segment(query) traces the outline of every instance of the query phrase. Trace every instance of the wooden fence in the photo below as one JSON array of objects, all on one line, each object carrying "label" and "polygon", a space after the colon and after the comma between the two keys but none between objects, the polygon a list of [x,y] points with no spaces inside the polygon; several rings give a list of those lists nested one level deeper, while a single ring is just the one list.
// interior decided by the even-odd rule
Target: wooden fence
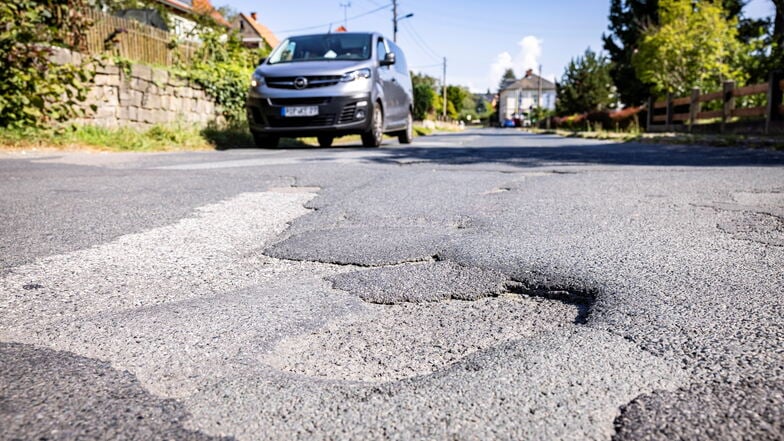
[{"label": "wooden fence", "polygon": [[89,13],[94,24],[87,33],[87,52],[94,55],[107,53],[120,56],[127,59],[148,64],[171,66],[178,61],[189,61],[194,54],[197,48],[196,44],[183,41],[176,41],[176,35],[130,19],[126,19],[107,14],[100,11],[94,10]]},{"label": "wooden fence", "polygon": [[[718,130],[722,133],[730,130],[747,132],[753,131],[766,133],[784,132],[784,105],[782,105],[782,92],[784,88],[784,75],[780,72],[773,72],[768,82],[736,88],[733,81],[724,82],[723,90],[704,94],[697,88],[693,89],[691,96],[675,98],[671,93],[665,100],[656,101],[651,97],[648,103],[648,131],[694,131],[699,129]],[[752,96],[764,96],[765,105],[753,107],[736,107],[736,98]],[[704,103],[712,103],[713,110],[703,110]]]}]

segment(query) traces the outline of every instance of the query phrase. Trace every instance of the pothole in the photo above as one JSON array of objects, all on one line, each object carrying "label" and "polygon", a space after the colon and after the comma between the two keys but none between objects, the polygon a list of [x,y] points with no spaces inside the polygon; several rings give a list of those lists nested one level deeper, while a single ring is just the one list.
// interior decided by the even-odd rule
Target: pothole
[{"label": "pothole", "polygon": [[730,212],[729,219],[721,221],[717,224],[717,228],[725,233],[729,234],[735,239],[751,241],[768,245],[784,247],[784,219],[779,217],[764,213],[752,212]]},{"label": "pothole", "polygon": [[482,297],[497,295],[505,291],[503,284],[505,276],[495,271],[457,265],[450,262],[436,262],[376,268],[364,271],[357,271],[338,275],[332,278],[334,288],[349,292],[370,303],[388,304],[430,302],[434,302],[452,299],[461,300],[475,300]]},{"label": "pothole", "polygon": [[510,341],[527,338],[585,322],[594,295],[571,290],[567,287],[512,281],[499,272],[439,261],[428,263],[376,268],[337,275],[332,278],[334,287],[371,303],[364,313],[336,320],[315,332],[282,340],[262,361],[277,369],[306,376],[335,380],[378,382],[392,381],[429,374],[443,369],[474,353]]},{"label": "pothole", "polygon": [[579,312],[576,306],[561,302],[512,294],[505,294],[472,301],[446,301],[435,303],[410,303],[371,306],[367,313],[334,321],[314,333],[284,340],[262,361],[277,369],[307,376],[327,379],[378,382],[392,381],[424,375],[441,370],[476,352],[495,346],[503,342],[524,338],[572,325]]}]

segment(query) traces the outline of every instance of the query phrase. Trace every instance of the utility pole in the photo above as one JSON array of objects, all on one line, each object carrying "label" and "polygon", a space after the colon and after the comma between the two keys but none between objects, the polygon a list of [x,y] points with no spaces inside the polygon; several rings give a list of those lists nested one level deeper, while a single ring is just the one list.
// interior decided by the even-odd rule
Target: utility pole
[{"label": "utility pole", "polygon": [[398,29],[398,21],[397,4],[397,0],[393,0],[392,2],[393,6],[393,41],[396,42],[396,40]]},{"label": "utility pole", "polygon": [[443,94],[443,120],[446,121],[447,115],[447,89],[446,76],[447,60],[445,56],[443,59],[443,80],[442,84]]},{"label": "utility pole", "polygon": [[537,106],[537,107],[541,109],[542,95],[543,92],[542,87],[542,66],[540,63],[539,67],[538,84]]},{"label": "utility pole", "polygon": [[403,19],[413,17],[414,15],[413,13],[409,13],[402,17],[398,17],[398,7],[397,0],[392,0],[393,10],[393,41],[396,42],[397,35],[398,29],[398,22]]}]

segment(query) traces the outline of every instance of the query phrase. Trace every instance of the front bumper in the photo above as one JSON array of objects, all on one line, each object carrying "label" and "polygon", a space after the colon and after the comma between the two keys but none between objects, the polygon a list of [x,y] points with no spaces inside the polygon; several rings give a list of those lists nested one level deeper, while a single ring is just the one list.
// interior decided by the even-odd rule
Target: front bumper
[{"label": "front bumper", "polygon": [[[248,97],[246,106],[249,125],[252,132],[268,135],[288,137],[297,137],[327,135],[339,136],[364,132],[369,128],[372,111],[372,102],[368,93],[350,96],[324,97],[270,98]],[[290,106],[318,106],[318,116],[290,117],[283,116],[283,108]]]}]

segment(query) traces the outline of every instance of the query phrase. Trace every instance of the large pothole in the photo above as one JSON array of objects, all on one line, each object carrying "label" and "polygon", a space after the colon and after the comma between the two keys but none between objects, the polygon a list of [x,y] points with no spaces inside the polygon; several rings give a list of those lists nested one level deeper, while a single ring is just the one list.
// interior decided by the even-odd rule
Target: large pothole
[{"label": "large pothole", "polygon": [[473,301],[446,301],[434,303],[379,305],[369,308],[368,313],[337,320],[314,333],[283,340],[263,361],[277,369],[314,377],[343,380],[372,381],[389,381],[422,375],[438,371],[475,352],[509,341],[531,336],[563,327],[571,326],[579,312],[576,306],[551,300],[507,294]]},{"label": "large pothole", "polygon": [[337,319],[315,332],[282,340],[262,361],[279,370],[326,379],[359,381],[392,381],[436,372],[476,352],[510,341],[525,338],[571,326],[584,320],[592,299],[564,290],[510,281],[502,274],[494,271],[460,266],[449,262],[434,262],[377,268],[341,274],[332,278],[335,287],[372,303],[364,313]]}]

